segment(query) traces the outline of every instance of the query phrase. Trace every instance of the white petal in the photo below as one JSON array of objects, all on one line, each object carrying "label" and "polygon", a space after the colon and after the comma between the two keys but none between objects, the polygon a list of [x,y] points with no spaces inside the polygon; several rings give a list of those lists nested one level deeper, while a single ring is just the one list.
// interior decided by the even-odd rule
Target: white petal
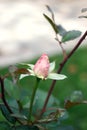
[{"label": "white petal", "polygon": [[30,76],[35,76],[34,72],[32,72],[34,71],[30,69],[26,69],[31,73],[29,74],[21,74],[19,79],[23,79],[22,78],[32,75]]},{"label": "white petal", "polygon": [[29,74],[21,74],[19,79],[21,80],[22,79],[25,77],[29,76]]},{"label": "white petal", "polygon": [[55,61],[51,62],[53,63],[50,63],[49,73],[53,71],[55,67]]},{"label": "white petal", "polygon": [[30,73],[30,75],[35,75],[33,70],[29,69],[27,69]]},{"label": "white petal", "polygon": [[48,77],[46,78],[56,80],[62,80],[68,77],[66,76],[61,74],[53,73],[49,73]]},{"label": "white petal", "polygon": [[27,64],[33,71],[34,65],[33,64]]}]

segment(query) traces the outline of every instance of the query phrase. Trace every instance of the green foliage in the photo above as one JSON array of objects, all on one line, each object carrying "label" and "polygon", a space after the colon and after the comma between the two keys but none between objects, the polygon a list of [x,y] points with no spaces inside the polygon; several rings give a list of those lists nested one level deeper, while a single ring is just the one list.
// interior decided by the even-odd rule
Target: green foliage
[{"label": "green foliage", "polygon": [[87,16],[81,15],[83,16],[79,16],[79,18],[87,18]]},{"label": "green foliage", "polygon": [[[55,129],[56,130],[76,130],[71,126],[61,126],[56,128]],[[53,130],[54,130],[54,129],[50,129]]]},{"label": "green foliage", "polygon": [[87,11],[87,8],[84,8],[80,11],[83,13]]},{"label": "green foliage", "polygon": [[[47,5],[48,6],[46,6],[49,12],[51,13],[52,17],[53,18],[49,18],[45,13],[44,16],[50,24],[54,30],[55,33],[61,35],[59,36],[63,36],[62,37],[61,43],[67,42],[68,41],[73,40],[77,38],[81,35],[81,31],[75,30],[65,31],[67,30],[63,28],[62,25],[58,25],[55,23],[54,14],[51,8]],[[56,39],[58,40],[58,36]],[[83,10],[86,11],[86,9]]]},{"label": "green foliage", "polygon": [[16,126],[11,128],[10,130],[39,130],[39,128],[35,126],[23,125],[19,125],[21,126]]},{"label": "green foliage", "polygon": [[54,129],[57,130],[76,130],[71,126],[53,126],[53,128],[52,127],[51,125],[50,130],[54,130]]},{"label": "green foliage", "polygon": [[[43,106],[45,99],[47,95],[47,92],[43,91],[39,89],[38,90],[36,94],[34,105],[33,110],[33,112],[37,114],[36,111],[40,111]],[[52,94],[51,96],[48,103],[47,108],[49,108],[55,105],[56,106],[60,105],[59,104],[59,102]]]},{"label": "green foliage", "polygon": [[[87,8],[84,8],[80,11],[83,13],[87,11]],[[83,16],[79,16],[79,18],[87,18],[87,15],[81,15]]]},{"label": "green foliage", "polygon": [[11,117],[18,118],[18,119],[27,120],[27,117],[24,115],[17,113],[15,114],[11,114]]},{"label": "green foliage", "polygon": [[44,16],[50,24],[54,30],[57,35],[58,31],[57,27],[54,22],[54,21],[50,19],[52,18],[50,18],[45,14],[43,14]]},{"label": "green foliage", "polygon": [[17,100],[21,99],[20,98],[20,91],[21,91],[19,87],[19,85],[18,87],[15,83],[14,85],[13,82],[7,79],[4,80],[5,87],[5,91],[6,91],[8,95]]},{"label": "green foliage", "polygon": [[11,123],[14,124],[16,123],[16,119],[15,118],[11,116],[11,114],[8,110],[5,105],[1,104],[0,105],[0,109],[5,118]]},{"label": "green foliage", "polygon": [[53,20],[46,15],[44,13],[44,16],[51,25],[55,32],[55,33],[60,35],[61,37],[62,35],[62,41],[60,42],[65,42],[76,39],[77,38],[81,35],[81,31],[75,30],[70,31],[66,31],[61,25],[56,25]]},{"label": "green foliage", "polygon": [[62,42],[65,42],[76,39],[77,38],[81,35],[81,32],[79,31],[74,30],[66,32],[64,36],[62,38]]},{"label": "green foliage", "polygon": [[6,122],[0,122],[0,130],[38,130],[40,129],[36,126],[22,125],[16,126],[12,126],[10,125]]},{"label": "green foliage", "polygon": [[10,130],[10,125],[6,122],[0,122],[0,130]]},{"label": "green foliage", "polygon": [[63,25],[57,25],[58,32],[61,37],[62,35],[62,37],[66,35],[67,31],[61,26]]}]

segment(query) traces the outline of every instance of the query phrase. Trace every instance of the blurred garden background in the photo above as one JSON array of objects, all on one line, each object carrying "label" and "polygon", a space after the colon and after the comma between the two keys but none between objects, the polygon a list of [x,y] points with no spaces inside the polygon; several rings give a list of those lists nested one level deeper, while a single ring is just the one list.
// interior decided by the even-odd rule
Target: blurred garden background
[{"label": "blurred garden background", "polygon": [[[46,13],[49,17],[50,15],[50,14],[47,10],[45,5],[49,5],[53,10],[55,14],[56,23],[62,25],[66,30],[70,30],[78,29],[84,32],[86,28],[87,24],[86,20],[85,19],[81,19],[77,18],[81,15],[81,9],[86,7],[87,0],[42,0],[0,0],[0,66],[4,66],[7,65],[28,59],[30,59],[29,60],[38,56],[45,52],[46,53],[50,55],[54,54],[55,53],[61,53],[61,48],[55,40],[55,36],[53,31],[50,26],[46,20],[43,16],[43,13]],[[64,45],[65,50],[66,49],[71,48],[76,44],[72,42],[73,43]]]},{"label": "blurred garden background", "polygon": [[[55,36],[53,31],[43,16],[43,13],[47,13],[49,15],[45,7],[46,4],[50,5],[54,12],[56,21],[57,24],[61,24],[67,30],[72,30],[77,29],[81,31],[84,33],[86,29],[87,24],[87,20],[85,19],[81,19],[77,18],[81,15],[81,9],[87,6],[87,0],[54,0],[42,0],[44,1],[38,0],[17,0],[19,1],[13,0],[1,0],[0,3],[0,58],[0,75],[4,75],[8,70],[8,65],[9,65],[25,61],[29,63],[35,63],[35,62],[39,56],[43,53],[47,53],[50,57],[50,61],[56,61],[56,70],[62,60],[61,48],[55,40]],[[71,95],[75,92],[81,93],[82,98],[87,101],[87,45],[87,41],[85,38],[84,42],[67,63],[64,68],[62,72],[63,74],[67,75],[67,79],[63,81],[58,81],[53,92],[53,95],[58,99],[60,108],[63,108],[65,100],[70,98]],[[68,114],[69,114],[68,118],[64,120],[63,119],[59,125],[60,126],[64,126],[67,130],[66,126],[68,125],[70,130],[86,130],[87,128],[87,105],[85,104],[81,104],[76,106],[72,107],[68,110]],[[29,85],[33,85],[33,78],[27,78],[22,80],[20,84],[28,89]],[[40,89],[44,90],[44,92],[48,91],[50,85],[52,81],[48,80],[45,81],[45,87],[42,81],[40,84]],[[66,49],[68,53],[73,46],[75,46],[79,38],[73,42],[71,42],[64,44],[64,48]],[[1,113],[0,114],[0,120],[5,120]]]}]

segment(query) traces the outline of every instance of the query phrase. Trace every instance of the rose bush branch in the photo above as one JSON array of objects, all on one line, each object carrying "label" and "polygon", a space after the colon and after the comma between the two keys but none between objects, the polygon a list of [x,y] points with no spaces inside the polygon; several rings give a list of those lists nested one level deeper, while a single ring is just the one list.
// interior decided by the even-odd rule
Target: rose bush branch
[{"label": "rose bush branch", "polygon": [[[57,73],[61,73],[61,72],[63,68],[66,63],[75,52],[83,41],[86,37],[87,35],[87,30],[80,39],[76,45],[67,56],[67,57],[63,59],[64,60],[60,63],[60,67],[58,69]],[[46,109],[47,104],[52,93],[56,83],[56,80],[53,80],[53,81],[50,88],[48,92],[48,94],[45,101],[44,105],[41,111],[40,118],[42,116]]]},{"label": "rose bush branch", "polygon": [[63,43],[67,42],[71,40],[73,40],[77,38],[81,35],[81,31],[77,30],[72,30],[68,31],[59,24],[56,24],[54,14],[51,8],[49,7],[51,6],[46,5],[48,6],[46,6],[51,15],[51,18],[45,14],[43,14],[46,19],[49,23],[53,29],[55,33],[55,40],[57,41],[61,48],[63,54],[64,60],[67,56],[66,51],[63,46]]},{"label": "rose bush branch", "polygon": [[45,18],[46,18],[53,28],[55,33],[55,38],[57,42],[58,40],[58,43],[60,46],[63,53],[64,59],[67,55],[66,52],[62,45],[62,43],[59,39],[58,35],[56,34],[58,34],[58,30],[56,26],[55,18],[54,13],[50,7],[51,6],[46,5],[46,6],[48,10],[51,14],[51,20],[47,15],[43,14]]}]

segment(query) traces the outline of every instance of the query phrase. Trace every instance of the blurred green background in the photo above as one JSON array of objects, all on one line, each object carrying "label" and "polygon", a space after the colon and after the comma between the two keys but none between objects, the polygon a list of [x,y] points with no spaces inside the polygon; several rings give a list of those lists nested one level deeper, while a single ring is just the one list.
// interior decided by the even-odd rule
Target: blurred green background
[{"label": "blurred green background", "polygon": [[[83,95],[83,99],[86,100],[87,98],[87,59],[87,47],[85,47],[77,50],[69,60],[64,67],[62,71],[62,75],[63,74],[67,75],[68,78],[62,81],[57,81],[56,85],[54,89],[53,94],[60,102],[60,107],[63,108],[64,106],[64,101],[68,98],[69,98],[71,94],[75,91],[81,91]],[[69,117],[65,120],[61,122],[61,125],[72,125],[75,129],[76,130],[87,130],[87,105],[85,104],[82,104],[75,106],[69,109],[68,108]],[[33,85],[34,82],[32,76],[31,78],[27,78],[23,80],[22,80],[21,84],[26,87],[30,92],[29,84],[30,85],[34,86]],[[50,56],[50,61],[56,61],[56,71],[59,66],[60,63],[63,57],[59,54],[51,57]],[[40,83],[40,89],[45,90],[43,91],[48,91],[49,89],[49,87],[52,82],[51,80],[46,80],[45,82],[45,86],[43,82]],[[7,71],[7,68],[2,69],[1,67],[0,71],[0,75],[4,75]],[[0,121],[4,118],[0,112]],[[36,59],[32,60],[34,61],[28,62],[31,63],[35,63]]]}]

